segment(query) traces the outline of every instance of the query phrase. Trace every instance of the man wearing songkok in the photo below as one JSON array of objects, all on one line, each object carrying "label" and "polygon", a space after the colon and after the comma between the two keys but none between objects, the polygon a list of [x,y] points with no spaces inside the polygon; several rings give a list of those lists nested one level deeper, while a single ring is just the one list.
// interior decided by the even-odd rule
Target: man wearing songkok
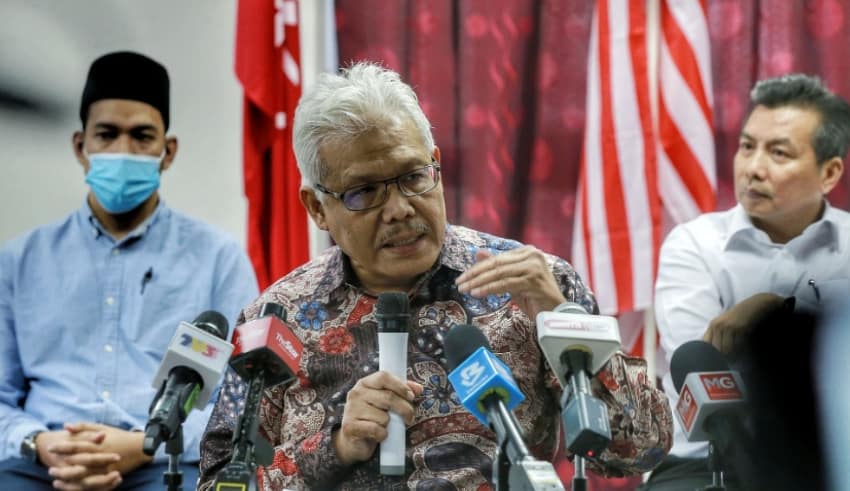
[{"label": "man wearing songkok", "polygon": [[[170,121],[168,72],[160,63],[134,52],[113,52],[97,59],[91,64],[80,104],[81,129],[73,133],[72,148],[90,189],[80,208],[57,222],[36,228],[0,248],[0,436],[0,482],[4,489],[106,489],[161,490],[167,465],[163,444],[151,459],[142,452],[143,429],[156,391],[151,383],[177,325],[207,310],[218,310],[233,324],[240,309],[257,295],[256,280],[248,258],[236,242],[215,229],[169,208],[159,196],[160,175],[174,162],[178,146],[176,137],[166,134]],[[190,414],[184,425],[183,481],[192,487],[196,481],[200,436],[213,406]]]}]

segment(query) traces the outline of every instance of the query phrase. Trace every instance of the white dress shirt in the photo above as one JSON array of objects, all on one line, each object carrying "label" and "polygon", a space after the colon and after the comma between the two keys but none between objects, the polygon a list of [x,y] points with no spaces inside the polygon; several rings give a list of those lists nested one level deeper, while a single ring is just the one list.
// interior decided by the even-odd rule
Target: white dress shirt
[{"label": "white dress shirt", "polygon": [[[834,302],[829,301],[850,287],[850,213],[833,208],[827,202],[823,217],[786,244],[773,243],[764,231],[755,228],[741,205],[726,211],[705,214],[672,230],[662,245],[655,294],[655,306],[660,342],[667,367],[661,367],[661,372],[669,372],[669,363],[675,349],[687,341],[701,339],[712,319],[756,293],[769,292],[782,296],[795,296],[797,308],[819,308]],[[707,455],[707,443],[688,443],[678,420],[674,417],[674,445],[670,453],[682,457],[698,457]],[[678,400],[670,374],[665,373],[662,384],[674,411]]]}]

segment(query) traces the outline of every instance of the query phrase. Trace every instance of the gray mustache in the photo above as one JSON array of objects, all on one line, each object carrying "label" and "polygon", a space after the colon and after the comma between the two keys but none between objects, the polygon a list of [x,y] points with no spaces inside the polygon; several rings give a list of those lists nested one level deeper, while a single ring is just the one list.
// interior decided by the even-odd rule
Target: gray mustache
[{"label": "gray mustache", "polygon": [[431,229],[427,224],[419,222],[394,225],[382,233],[379,243],[383,244],[389,242],[391,242],[398,236],[412,232],[419,234],[425,234],[429,233]]}]

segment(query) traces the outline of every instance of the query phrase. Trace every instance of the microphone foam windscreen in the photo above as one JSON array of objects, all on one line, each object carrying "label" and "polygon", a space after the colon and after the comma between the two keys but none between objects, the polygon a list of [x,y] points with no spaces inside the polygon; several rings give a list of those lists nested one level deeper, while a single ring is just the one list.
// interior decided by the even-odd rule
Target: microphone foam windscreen
[{"label": "microphone foam windscreen", "polygon": [[274,302],[267,302],[262,305],[260,311],[258,315],[258,318],[264,317],[268,315],[273,315],[283,322],[287,322],[287,315],[286,311],[283,306]]},{"label": "microphone foam windscreen", "polygon": [[209,310],[198,315],[192,323],[194,325],[200,329],[222,339],[226,339],[228,328],[228,320],[220,313],[213,310]]},{"label": "microphone foam windscreen", "polygon": [[670,371],[676,392],[680,392],[685,379],[689,373],[702,372],[729,371],[729,367],[728,363],[722,354],[711,344],[701,340],[693,340],[685,343],[675,350],[671,358],[670,367]]},{"label": "microphone foam windscreen", "polygon": [[376,309],[376,315],[409,315],[409,302],[407,294],[399,292],[387,292],[385,293],[381,293],[378,297]]},{"label": "microphone foam windscreen", "polygon": [[474,326],[466,324],[461,324],[450,329],[445,338],[444,344],[449,370],[453,370],[477,350],[481,347],[490,348],[488,340],[480,330]]}]

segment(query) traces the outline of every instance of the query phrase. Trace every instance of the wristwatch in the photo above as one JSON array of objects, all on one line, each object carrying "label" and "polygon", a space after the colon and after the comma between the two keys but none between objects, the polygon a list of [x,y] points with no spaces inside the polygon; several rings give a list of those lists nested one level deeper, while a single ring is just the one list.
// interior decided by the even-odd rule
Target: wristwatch
[{"label": "wristwatch", "polygon": [[43,430],[36,430],[25,436],[21,444],[20,451],[21,457],[33,463],[38,463],[38,454],[36,444],[36,438]]}]

